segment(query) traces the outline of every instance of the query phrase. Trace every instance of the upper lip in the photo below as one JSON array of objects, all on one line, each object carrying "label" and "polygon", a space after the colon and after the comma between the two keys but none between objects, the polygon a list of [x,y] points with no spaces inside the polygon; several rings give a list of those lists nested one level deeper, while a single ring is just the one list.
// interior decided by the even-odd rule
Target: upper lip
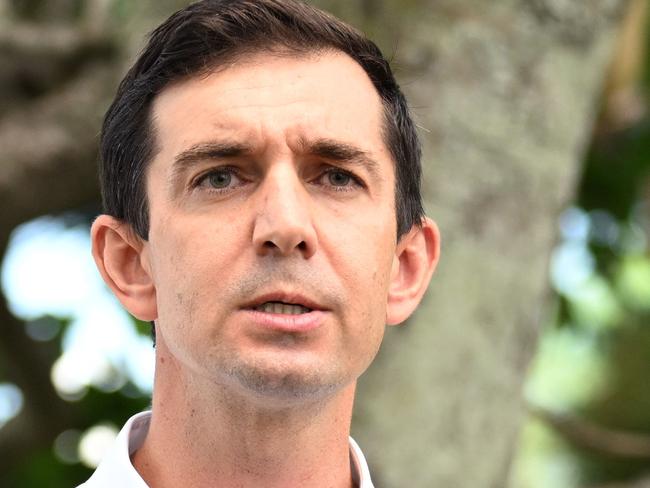
[{"label": "upper lip", "polygon": [[300,305],[313,310],[324,310],[325,308],[316,301],[305,296],[299,293],[285,292],[277,291],[279,292],[271,292],[259,295],[249,302],[245,304],[243,308],[252,309],[257,307],[267,302],[282,302],[288,304]]}]

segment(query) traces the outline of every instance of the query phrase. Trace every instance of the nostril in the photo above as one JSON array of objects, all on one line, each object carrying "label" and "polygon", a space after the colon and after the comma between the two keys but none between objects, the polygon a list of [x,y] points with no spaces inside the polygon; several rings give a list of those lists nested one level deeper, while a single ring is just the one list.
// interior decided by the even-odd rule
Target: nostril
[{"label": "nostril", "polygon": [[302,251],[305,251],[307,248],[307,243],[306,245],[305,241],[301,241],[298,245],[297,247]]}]

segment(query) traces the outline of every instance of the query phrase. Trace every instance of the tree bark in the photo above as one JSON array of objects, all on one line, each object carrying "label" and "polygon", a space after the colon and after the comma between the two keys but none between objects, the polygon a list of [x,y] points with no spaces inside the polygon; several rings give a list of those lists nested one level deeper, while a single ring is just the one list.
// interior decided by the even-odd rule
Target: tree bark
[{"label": "tree bark", "polygon": [[535,342],[548,291],[547,278],[548,259],[556,237],[556,219],[560,210],[571,200],[579,173],[581,156],[590,135],[602,83],[626,1],[565,2],[537,1],[478,2],[465,0],[399,2],[386,0],[359,3],[367,8],[347,11],[348,15],[365,19],[366,30],[379,37],[386,53],[394,51],[397,74],[414,110],[424,141],[425,179],[424,190],[428,214],[438,222],[442,233],[442,259],[426,298],[414,318],[403,326],[389,329],[379,356],[360,382],[353,431],[367,453],[377,486],[394,487],[405,486],[506,487],[522,412],[521,385]]}]

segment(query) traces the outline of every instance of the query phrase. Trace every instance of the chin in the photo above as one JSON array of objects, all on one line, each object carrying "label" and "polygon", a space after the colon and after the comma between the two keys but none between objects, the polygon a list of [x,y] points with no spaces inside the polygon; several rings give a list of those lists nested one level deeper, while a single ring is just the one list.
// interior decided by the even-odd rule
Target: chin
[{"label": "chin", "polygon": [[297,368],[265,367],[257,364],[255,365],[241,365],[228,371],[230,378],[246,393],[261,400],[268,406],[288,406],[308,402],[315,402],[326,399],[340,390],[348,383],[342,378],[335,374],[323,374],[323,368],[312,368],[308,371]]}]

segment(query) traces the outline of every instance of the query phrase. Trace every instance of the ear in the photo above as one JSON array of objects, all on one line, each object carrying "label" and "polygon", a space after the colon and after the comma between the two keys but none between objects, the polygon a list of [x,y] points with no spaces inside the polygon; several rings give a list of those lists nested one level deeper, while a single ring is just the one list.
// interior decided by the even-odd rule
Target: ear
[{"label": "ear", "polygon": [[149,263],[146,242],[137,236],[130,226],[113,217],[106,215],[100,215],[94,222],[91,229],[92,253],[97,267],[103,279],[126,309],[137,318],[144,321],[154,321],[157,317],[156,295]]},{"label": "ear", "polygon": [[431,219],[424,217],[421,227],[416,225],[406,234],[398,242],[391,272],[391,276],[388,293],[386,324],[391,325],[396,325],[406,320],[413,312],[419,303],[426,290],[439,259],[440,247],[440,238],[437,226]]}]

